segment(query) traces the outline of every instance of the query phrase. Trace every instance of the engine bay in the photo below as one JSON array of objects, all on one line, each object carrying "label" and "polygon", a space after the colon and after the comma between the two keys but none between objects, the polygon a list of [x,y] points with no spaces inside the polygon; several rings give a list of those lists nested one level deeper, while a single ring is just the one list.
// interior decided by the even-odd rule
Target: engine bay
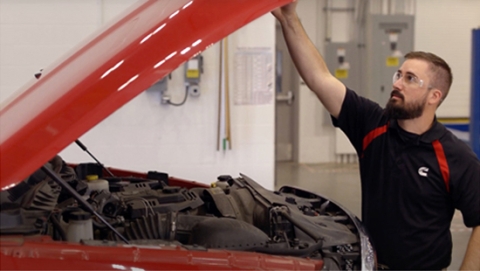
[{"label": "engine bay", "polygon": [[96,211],[93,213],[54,180],[39,169],[17,186],[1,192],[0,219],[0,235],[49,235],[53,240],[73,242],[91,246],[111,246],[128,240],[128,244],[145,245],[171,244],[198,250],[218,249],[256,252],[277,255],[323,259],[326,269],[361,270],[361,243],[358,230],[350,215],[336,204],[318,195],[295,187],[285,186],[278,191],[269,191],[245,175],[234,178],[224,174],[209,186],[182,187],[170,183],[171,178],[165,173],[152,171],[141,177],[136,176],[107,174],[101,164],[89,163],[74,165],[67,164],[57,155],[47,165]]}]

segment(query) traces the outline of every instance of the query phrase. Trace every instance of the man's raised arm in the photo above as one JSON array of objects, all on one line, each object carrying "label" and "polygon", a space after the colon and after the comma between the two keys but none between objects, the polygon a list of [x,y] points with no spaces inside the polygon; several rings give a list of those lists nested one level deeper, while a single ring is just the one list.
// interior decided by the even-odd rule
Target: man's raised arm
[{"label": "man's raised arm", "polygon": [[283,7],[275,10],[272,13],[281,24],[285,40],[294,63],[300,75],[310,89],[314,92],[331,115],[338,118],[346,92],[346,87],[329,72],[324,60],[306,33],[299,19],[295,9],[298,2],[294,2]]}]

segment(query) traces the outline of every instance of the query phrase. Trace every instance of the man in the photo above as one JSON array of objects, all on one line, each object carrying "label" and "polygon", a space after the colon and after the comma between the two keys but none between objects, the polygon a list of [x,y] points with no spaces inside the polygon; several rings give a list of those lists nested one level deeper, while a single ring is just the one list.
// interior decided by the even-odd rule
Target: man
[{"label": "man", "polygon": [[406,55],[406,60],[394,75],[391,97],[385,109],[348,89],[330,73],[322,57],[308,37],[301,24],[295,11],[296,2],[271,12],[280,23],[292,58],[302,78],[330,113],[334,124],[345,132],[359,155],[362,191],[362,218],[377,251],[378,262],[396,270],[415,269],[444,269],[451,263],[452,240],[449,229],[455,207],[462,212],[465,225],[473,228],[461,269],[466,270],[480,270],[480,162],[468,146],[456,138],[442,125],[436,121],[435,111],[447,95],[452,81],[451,69],[442,59],[430,53],[413,52]]}]

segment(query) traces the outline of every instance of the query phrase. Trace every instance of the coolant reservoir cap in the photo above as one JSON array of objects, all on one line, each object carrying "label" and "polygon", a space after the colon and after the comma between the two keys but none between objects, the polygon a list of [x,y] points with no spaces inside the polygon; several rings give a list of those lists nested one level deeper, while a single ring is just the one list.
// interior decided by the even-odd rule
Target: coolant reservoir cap
[{"label": "coolant reservoir cap", "polygon": [[87,181],[93,181],[98,180],[99,176],[98,178],[98,175],[87,175],[86,177]]},{"label": "coolant reservoir cap", "polygon": [[69,215],[69,219],[72,220],[78,221],[87,220],[91,218],[91,214],[87,212],[81,211],[74,211],[76,212],[71,212]]}]

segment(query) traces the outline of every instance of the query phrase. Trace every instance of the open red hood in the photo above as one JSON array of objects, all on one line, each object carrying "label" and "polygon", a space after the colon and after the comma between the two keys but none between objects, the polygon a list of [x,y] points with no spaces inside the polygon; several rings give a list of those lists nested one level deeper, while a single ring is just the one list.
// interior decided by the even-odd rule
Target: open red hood
[{"label": "open red hood", "polygon": [[119,108],[193,56],[234,31],[262,15],[293,0],[141,0],[117,20],[103,28],[53,65],[45,69],[41,78],[26,85],[13,100],[3,106],[0,112],[0,187],[5,188],[20,182],[79,137]]}]

